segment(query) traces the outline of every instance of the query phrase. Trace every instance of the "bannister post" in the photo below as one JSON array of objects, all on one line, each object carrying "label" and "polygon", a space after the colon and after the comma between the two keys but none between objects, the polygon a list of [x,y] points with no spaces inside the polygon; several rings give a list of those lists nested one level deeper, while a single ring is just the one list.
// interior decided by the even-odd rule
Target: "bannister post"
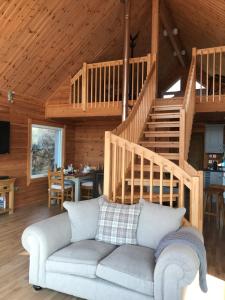
[{"label": "bannister post", "polygon": [[104,157],[104,195],[109,199],[111,195],[111,158],[112,160],[111,151],[111,133],[110,131],[106,131],[105,134],[105,138]]},{"label": "bannister post", "polygon": [[88,101],[87,96],[87,63],[83,63],[82,76],[82,107],[83,111],[86,111],[87,101]]},{"label": "bannister post", "polygon": [[190,218],[191,224],[201,231],[202,231],[203,223],[203,172],[199,172],[199,176],[197,177],[193,177],[192,180],[192,188],[190,192]]}]

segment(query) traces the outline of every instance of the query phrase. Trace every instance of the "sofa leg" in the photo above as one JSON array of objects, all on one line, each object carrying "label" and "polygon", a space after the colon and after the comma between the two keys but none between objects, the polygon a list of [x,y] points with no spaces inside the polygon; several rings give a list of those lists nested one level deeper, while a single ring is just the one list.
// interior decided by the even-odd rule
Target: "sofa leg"
[{"label": "sofa leg", "polygon": [[38,291],[42,290],[42,287],[35,285],[33,285],[33,289],[36,291]]}]

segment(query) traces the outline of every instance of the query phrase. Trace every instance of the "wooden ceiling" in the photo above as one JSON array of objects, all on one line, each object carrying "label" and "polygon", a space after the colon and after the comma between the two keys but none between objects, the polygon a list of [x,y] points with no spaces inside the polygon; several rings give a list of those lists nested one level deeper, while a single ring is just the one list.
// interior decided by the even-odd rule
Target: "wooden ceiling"
[{"label": "wooden ceiling", "polygon": [[192,47],[203,48],[211,47],[220,46],[225,44],[225,1],[223,0],[165,0],[172,13],[172,17],[177,25],[183,43],[186,49],[190,52]]},{"label": "wooden ceiling", "polygon": [[[47,0],[9,0],[7,1],[0,1],[0,21],[1,25],[0,44],[0,88],[11,88],[18,93],[40,98],[46,98],[69,75],[73,74],[81,67],[83,62],[92,62],[115,58],[121,58],[123,47],[123,4],[118,0]],[[150,29],[150,17],[150,5],[148,0],[132,0],[132,7],[136,7],[132,11],[132,20],[131,28],[134,32],[138,31],[140,27],[143,27],[142,20]],[[144,42],[141,48],[146,47]]]},{"label": "wooden ceiling", "polygon": [[[0,5],[0,20],[1,24],[0,45],[0,89],[7,89],[12,88],[17,93],[39,98],[45,100],[70,75],[76,73],[84,61],[89,62],[121,58],[123,49],[123,5],[120,0],[44,0],[1,0]],[[225,43],[225,0],[210,0],[206,1],[200,0],[165,0],[171,12],[173,19],[179,30],[180,38],[186,49],[190,53],[193,46],[202,47],[217,46]],[[131,5],[131,33],[140,32],[135,55],[143,55],[150,51],[150,38],[151,22],[150,18],[151,0],[132,0]],[[171,72],[177,71],[177,65],[174,60],[172,48],[161,33],[160,43],[161,47],[161,61],[160,66],[164,67],[160,81],[166,81],[167,76],[171,77]]]}]

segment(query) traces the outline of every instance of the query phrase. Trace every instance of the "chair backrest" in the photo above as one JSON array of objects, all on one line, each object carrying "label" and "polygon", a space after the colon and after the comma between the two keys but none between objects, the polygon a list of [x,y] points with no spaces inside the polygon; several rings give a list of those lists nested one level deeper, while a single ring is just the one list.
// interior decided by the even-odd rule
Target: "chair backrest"
[{"label": "chair backrest", "polygon": [[59,171],[50,171],[49,169],[48,174],[48,180],[49,188],[51,189],[53,184],[54,185],[61,186],[62,189],[64,189],[64,175],[63,170]]},{"label": "chair backrest", "polygon": [[6,193],[10,192],[10,187],[11,181],[7,179],[3,179],[5,180],[0,180],[0,196],[5,196]]}]

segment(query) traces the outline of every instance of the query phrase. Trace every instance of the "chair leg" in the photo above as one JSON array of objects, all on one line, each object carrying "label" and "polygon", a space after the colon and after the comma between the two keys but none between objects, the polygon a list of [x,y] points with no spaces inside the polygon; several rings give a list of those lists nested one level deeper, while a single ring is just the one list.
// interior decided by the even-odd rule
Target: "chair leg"
[{"label": "chair leg", "polygon": [[52,207],[51,206],[51,192],[49,190],[48,195],[48,208]]},{"label": "chair leg", "polygon": [[63,210],[63,204],[65,195],[63,191],[61,195],[61,210]]}]

